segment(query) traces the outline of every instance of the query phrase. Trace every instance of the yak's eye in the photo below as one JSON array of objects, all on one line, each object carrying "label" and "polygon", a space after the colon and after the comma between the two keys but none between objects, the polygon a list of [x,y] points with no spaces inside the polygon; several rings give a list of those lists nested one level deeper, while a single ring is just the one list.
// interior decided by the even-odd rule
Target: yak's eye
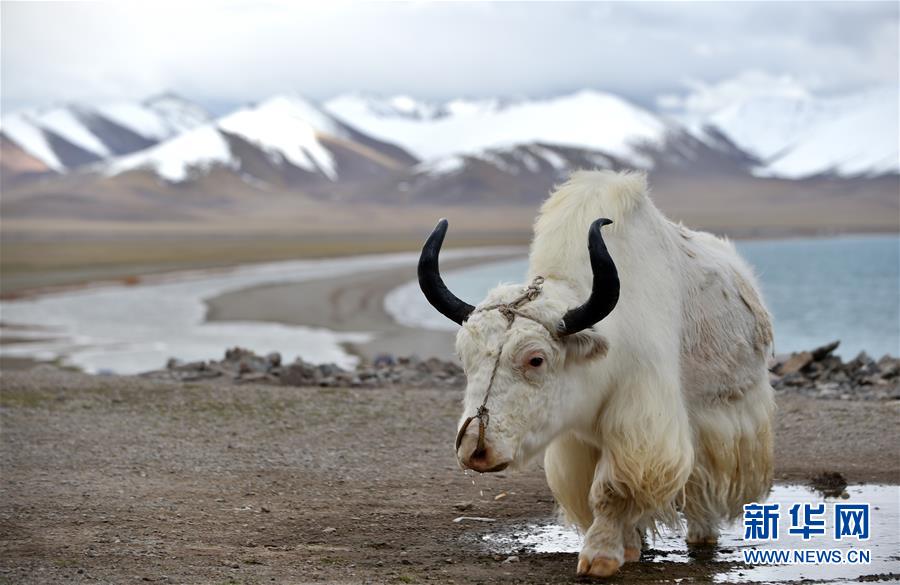
[{"label": "yak's eye", "polygon": [[540,367],[543,363],[544,359],[542,357],[536,356],[530,359],[528,363],[532,367],[536,368]]}]

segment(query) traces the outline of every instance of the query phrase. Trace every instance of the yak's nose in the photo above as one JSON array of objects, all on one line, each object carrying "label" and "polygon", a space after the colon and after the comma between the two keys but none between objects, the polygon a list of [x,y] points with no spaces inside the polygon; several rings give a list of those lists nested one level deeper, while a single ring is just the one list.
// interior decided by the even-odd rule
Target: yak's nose
[{"label": "yak's nose", "polygon": [[504,469],[510,464],[509,460],[500,455],[487,438],[479,445],[479,435],[478,424],[474,423],[468,426],[461,439],[457,451],[458,460],[462,466],[480,472],[498,472]]}]

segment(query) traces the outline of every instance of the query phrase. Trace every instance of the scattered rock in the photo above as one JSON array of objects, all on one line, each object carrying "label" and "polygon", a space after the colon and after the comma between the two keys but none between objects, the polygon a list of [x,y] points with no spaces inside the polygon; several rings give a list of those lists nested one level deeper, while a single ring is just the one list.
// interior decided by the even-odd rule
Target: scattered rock
[{"label": "scattered rock", "polygon": [[321,532],[326,533],[332,533],[336,531],[337,529],[334,527],[327,527]]},{"label": "scattered rock", "polygon": [[393,355],[387,354],[380,354],[375,357],[373,364],[374,367],[389,367],[394,365],[397,363]]},{"label": "scattered rock", "polygon": [[791,355],[786,362],[779,364],[776,368],[775,373],[784,376],[799,372],[808,366],[813,360],[813,355],[809,352],[800,352]]},{"label": "scattered rock", "polygon": [[812,359],[815,361],[821,361],[830,355],[839,345],[841,341],[837,340],[835,341],[815,349],[811,352]]},{"label": "scattered rock", "polygon": [[460,516],[453,520],[454,523],[460,523],[465,521],[484,522],[494,522],[497,520],[493,518],[482,517]]},{"label": "scattered rock", "polygon": [[[145,377],[182,381],[222,380],[237,383],[266,383],[296,386],[375,388],[395,386],[452,389],[459,390],[465,386],[465,374],[458,364],[434,358],[422,359],[417,356],[399,357],[380,353],[372,363],[363,363],[353,370],[346,370],[334,364],[312,364],[301,359],[289,364],[282,363],[281,355],[275,352],[262,357],[246,349],[235,347],[225,352],[224,360],[185,362],[172,357],[168,362],[165,369],[147,373]],[[799,394],[815,398],[838,400],[900,400],[900,359],[886,355],[876,361],[864,352],[846,363],[833,354],[840,342],[835,341],[813,350],[775,357],[770,360],[770,382],[777,392]]]},{"label": "scattered rock", "polygon": [[799,394],[815,398],[839,400],[900,400],[900,359],[886,355],[876,362],[864,352],[847,362],[832,354],[839,345],[838,340],[810,351],[795,353],[788,356],[778,356],[770,362],[770,381],[777,392]]},{"label": "scattered rock", "polygon": [[239,383],[243,382],[270,383],[292,386],[347,387],[367,387],[371,388],[398,385],[414,387],[462,388],[465,381],[463,370],[458,364],[433,358],[423,360],[415,356],[407,357],[396,357],[386,354],[380,355],[370,364],[362,364],[354,370],[346,370],[334,364],[311,364],[301,359],[289,364],[283,364],[279,353],[271,353],[263,357],[243,348],[235,347],[226,351],[223,360],[217,361],[185,363],[175,358],[169,359],[165,369],[146,373],[145,377],[184,381],[194,381],[206,379],[228,380]]}]

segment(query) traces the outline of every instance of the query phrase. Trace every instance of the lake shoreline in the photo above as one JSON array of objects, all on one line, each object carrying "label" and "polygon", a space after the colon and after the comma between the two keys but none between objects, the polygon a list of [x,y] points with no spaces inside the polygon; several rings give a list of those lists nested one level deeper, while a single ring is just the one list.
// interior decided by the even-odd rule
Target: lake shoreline
[{"label": "lake shoreline", "polygon": [[[132,374],[163,367],[169,358],[191,360],[215,358],[226,347],[244,346],[260,352],[280,351],[289,359],[299,356],[321,363],[333,362],[347,367],[363,356],[404,351],[415,346],[448,358],[452,353],[452,338],[439,332],[433,335],[395,325],[382,310],[383,295],[398,283],[414,277],[418,254],[398,253],[245,265],[237,268],[210,271],[196,270],[148,278],[132,285],[113,284],[0,302],[3,313],[0,334],[10,342],[0,345],[0,366],[22,369],[30,365],[26,358],[48,361],[90,372]],[[444,258],[446,266],[469,266],[485,261],[522,256],[526,251],[521,247],[447,249]],[[279,291],[287,287],[287,294],[258,303],[245,300],[261,291]],[[225,296],[224,307],[208,306],[207,300]],[[390,347],[368,346],[374,336]],[[266,314],[238,315],[238,311],[262,311]],[[392,333],[400,345],[391,345],[387,333]],[[227,298],[237,299],[230,311]],[[303,325],[289,323],[299,316]],[[294,287],[301,284],[299,297]],[[302,305],[291,304],[298,298]]]},{"label": "lake shoreline", "polygon": [[[219,241],[212,238],[200,238],[201,243],[210,240],[201,251],[189,253],[184,263],[173,263],[172,257],[178,254],[172,250],[161,254],[162,258],[149,263],[134,250],[127,249],[113,261],[94,247],[117,249],[136,245],[130,238],[70,239],[63,238],[31,240],[5,236],[2,241],[5,247],[1,275],[0,300],[16,300],[118,284],[133,285],[157,282],[180,277],[185,274],[221,273],[247,266],[294,260],[323,260],[398,252],[418,251],[418,241],[408,237],[398,243],[377,241],[372,245],[348,245],[340,247],[303,242],[285,250],[280,249],[259,251],[251,249],[243,260],[209,260],[209,248]],[[838,231],[825,230],[809,231],[788,230],[728,232],[696,228],[736,242],[815,240],[854,237],[899,236],[898,230],[874,228],[866,230]],[[462,250],[490,245],[521,245],[524,249],[531,240],[530,233],[517,234],[494,237],[464,235],[461,241],[447,242],[446,250]],[[30,264],[35,255],[52,256],[56,247],[77,249],[67,255],[67,262],[73,262],[68,256],[85,258],[74,265],[37,265],[24,273],[6,266],[11,262]],[[103,270],[87,270],[83,265],[90,262],[109,267]],[[227,238],[230,247],[240,242],[241,238]],[[145,246],[159,246],[158,241],[139,242]],[[234,255],[234,250],[227,249],[221,256]],[[91,250],[83,251],[79,249],[89,246]],[[176,240],[169,247],[183,242]]]},{"label": "lake shoreline", "polygon": [[[427,305],[415,285],[415,253],[397,255],[373,255],[279,263],[249,264],[229,269],[193,270],[148,276],[128,285],[108,282],[66,292],[4,302],[3,337],[13,340],[22,336],[11,323],[50,324],[48,316],[82,313],[77,324],[87,332],[85,339],[104,339],[108,332],[98,330],[96,320],[109,321],[109,310],[94,311],[98,303],[64,304],[65,297],[91,296],[99,298],[111,291],[122,301],[146,295],[163,295],[162,301],[171,302],[179,295],[191,295],[190,333],[202,333],[206,352],[187,351],[166,331],[137,338],[122,337],[140,349],[160,341],[174,340],[172,344],[158,344],[166,354],[139,368],[121,369],[108,360],[86,371],[140,372],[163,366],[167,358],[190,360],[215,358],[227,347],[244,346],[259,352],[280,351],[291,359],[298,354],[312,361],[335,361],[346,366],[348,360],[372,361],[380,355],[434,357],[452,361],[454,331]],[[869,311],[860,317],[869,321],[867,328],[833,327],[799,338],[781,323],[778,310],[773,310],[776,319],[776,353],[807,350],[839,338],[844,342],[837,351],[846,360],[865,350],[877,358],[884,353],[895,308]],[[484,290],[463,286],[463,274],[480,273],[495,282],[520,280],[519,272],[523,270],[525,248],[447,249],[441,262],[450,287],[472,303],[480,299]],[[762,284],[770,309],[778,309],[781,300],[807,299],[797,312],[782,308],[781,317],[805,316],[803,311],[828,306],[829,297],[817,283],[799,295],[784,286],[779,287],[767,289],[765,278]],[[795,254],[786,278],[796,280],[798,267],[810,271],[820,280],[824,274],[808,256]],[[0,366],[9,367],[11,358],[32,357],[24,342],[0,347]],[[781,254],[783,249],[795,247],[789,239],[756,243],[740,243],[739,248],[769,249]],[[873,291],[858,288],[832,296],[831,301],[862,295],[871,302]],[[303,335],[333,344],[332,356],[322,354],[323,342],[306,343]],[[831,323],[843,310],[832,305],[828,319],[815,318],[814,322]],[[185,321],[164,310],[160,315],[183,329]],[[838,243],[839,252],[845,237],[814,241],[818,244]],[[876,267],[877,278],[886,277],[883,258]],[[154,312],[158,309],[156,300],[138,305]],[[34,310],[22,314],[20,304],[35,305]],[[515,273],[502,271],[511,262],[517,265]],[[872,241],[880,236],[854,237],[858,241]],[[288,340],[284,328],[292,329],[296,335]],[[21,360],[12,365],[18,369],[29,364]],[[882,287],[882,295],[898,293]],[[897,355],[897,349],[889,347],[887,353]],[[834,257],[832,245],[825,257]],[[391,307],[385,307],[385,298],[391,298]],[[156,289],[168,289],[170,293],[158,293]],[[207,292],[194,292],[199,287]]]},{"label": "lake shoreline", "polygon": [[[249,321],[270,322],[326,329],[339,332],[364,332],[374,335],[370,341],[341,343],[345,350],[365,361],[371,361],[381,355],[415,355],[445,359],[454,359],[454,333],[409,327],[397,323],[385,308],[385,298],[392,290],[416,278],[414,266],[403,266],[344,276],[300,282],[262,285],[230,292],[207,300],[206,322]],[[447,271],[477,266],[500,260],[519,258],[522,254],[500,254],[493,256],[442,261],[442,268]]]},{"label": "lake shoreline", "polygon": [[[752,240],[737,243],[738,253],[757,270],[764,297],[776,323],[775,352],[780,354],[808,350],[839,339],[838,355],[848,360],[868,351],[876,359],[883,355],[900,356],[900,332],[896,332],[898,289],[891,276],[895,272],[897,239],[893,236],[860,235],[821,239]],[[427,305],[415,283],[415,272],[401,269],[385,269],[376,274],[248,288],[208,300],[210,321],[249,320],[328,328],[337,331],[367,331],[376,338],[363,344],[345,344],[346,350],[369,361],[381,354],[400,356],[415,355],[445,359],[452,356],[452,337],[456,329]],[[447,285],[469,303],[476,304],[488,289],[500,282],[521,282],[528,265],[526,258],[512,256],[507,260],[481,258],[459,263],[443,262],[442,267]],[[856,299],[858,308],[851,319],[844,299]],[[880,259],[869,267],[857,261],[858,255]],[[843,278],[829,276],[829,269]],[[862,289],[855,282],[869,283]]]}]

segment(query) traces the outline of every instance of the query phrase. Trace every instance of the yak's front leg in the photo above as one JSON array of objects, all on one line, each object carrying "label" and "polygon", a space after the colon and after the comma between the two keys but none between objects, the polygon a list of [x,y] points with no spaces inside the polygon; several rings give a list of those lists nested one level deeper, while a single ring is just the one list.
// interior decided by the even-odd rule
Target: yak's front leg
[{"label": "yak's front leg", "polygon": [[624,558],[625,562],[637,562],[640,558],[642,546],[642,533],[637,527],[633,527],[626,525],[624,531]]},{"label": "yak's front leg", "polygon": [[626,516],[628,508],[625,501],[607,489],[606,475],[603,471],[604,464],[602,458],[597,467],[589,498],[594,518],[592,524],[585,535],[584,544],[579,556],[577,571],[578,576],[606,577],[614,574],[625,561],[625,531],[636,531]]}]

